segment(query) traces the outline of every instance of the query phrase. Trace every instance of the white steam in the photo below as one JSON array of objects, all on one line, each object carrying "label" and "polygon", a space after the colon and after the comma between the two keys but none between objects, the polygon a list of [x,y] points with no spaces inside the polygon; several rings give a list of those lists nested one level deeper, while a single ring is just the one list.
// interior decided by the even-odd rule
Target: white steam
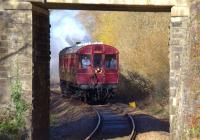
[{"label": "white steam", "polygon": [[50,76],[51,84],[60,82],[59,81],[59,66],[58,68],[59,62],[58,63],[59,54],[60,50],[61,50],[66,47],[68,47],[76,43],[77,42],[87,42],[91,40],[91,38],[89,34],[81,22],[82,21],[79,21],[77,17],[76,17],[79,12],[80,11],[68,10],[52,10],[50,13],[50,22],[51,26],[50,33],[51,38],[50,39],[51,52],[50,71]]}]

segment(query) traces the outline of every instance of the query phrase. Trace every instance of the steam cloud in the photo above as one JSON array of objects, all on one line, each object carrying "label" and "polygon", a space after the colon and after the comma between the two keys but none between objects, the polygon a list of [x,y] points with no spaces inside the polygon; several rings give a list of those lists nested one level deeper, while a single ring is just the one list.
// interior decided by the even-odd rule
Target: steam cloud
[{"label": "steam cloud", "polygon": [[50,33],[51,39],[50,37],[51,52],[50,71],[50,78],[51,84],[58,83],[59,81],[59,54],[60,50],[61,50],[66,47],[69,47],[77,42],[87,42],[91,40],[91,38],[89,34],[77,17],[79,11],[69,10],[52,10],[50,13],[50,22],[51,26]]}]

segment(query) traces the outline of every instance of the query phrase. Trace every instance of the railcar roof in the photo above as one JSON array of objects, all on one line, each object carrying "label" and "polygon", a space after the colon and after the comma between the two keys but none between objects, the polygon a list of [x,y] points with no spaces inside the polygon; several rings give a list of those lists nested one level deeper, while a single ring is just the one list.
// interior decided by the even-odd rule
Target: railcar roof
[{"label": "railcar roof", "polygon": [[75,53],[81,48],[88,45],[92,45],[103,44],[102,42],[95,42],[93,43],[83,43],[72,45],[74,46],[67,47],[60,51],[59,55],[63,55],[67,53]]}]

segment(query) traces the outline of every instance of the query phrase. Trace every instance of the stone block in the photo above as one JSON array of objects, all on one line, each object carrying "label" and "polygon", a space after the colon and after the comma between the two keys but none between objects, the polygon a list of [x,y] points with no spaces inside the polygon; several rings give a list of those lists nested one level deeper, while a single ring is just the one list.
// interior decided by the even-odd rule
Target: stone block
[{"label": "stone block", "polygon": [[181,33],[177,34],[172,34],[172,37],[175,38],[181,38],[179,39],[185,38],[185,34]]},{"label": "stone block", "polygon": [[17,15],[16,13],[11,14],[12,16],[12,22],[10,23],[14,23],[16,25],[17,24],[21,24],[25,25],[28,24],[32,24],[32,21],[29,15],[30,14],[32,13],[29,11],[28,11],[24,13],[22,11],[18,11]]},{"label": "stone block", "polygon": [[171,12],[171,16],[174,17],[186,17],[190,16],[190,7],[186,5],[187,6],[176,6],[172,7]]},{"label": "stone block", "polygon": [[178,88],[179,84],[179,81],[175,79],[170,79],[170,85],[169,83],[170,87]]},{"label": "stone block", "polygon": [[[0,47],[4,47],[7,48],[8,46],[8,41],[0,41]],[[6,38],[7,38],[7,36],[3,36]]]},{"label": "stone block", "polygon": [[3,78],[7,78],[8,76],[7,71],[0,71],[0,77]]},{"label": "stone block", "polygon": [[[170,106],[169,113],[170,111],[170,115],[176,115],[176,106]],[[173,98],[171,102],[170,100],[170,104],[173,104]]]},{"label": "stone block", "polygon": [[177,61],[173,63],[171,67],[172,69],[176,70],[180,70],[181,66],[181,65],[179,61]]},{"label": "stone block", "polygon": [[7,35],[1,35],[1,39],[0,40],[7,40]]},{"label": "stone block", "polygon": [[[22,85],[22,89],[26,91],[32,91],[32,81],[29,79],[32,79],[32,74],[30,71],[29,74],[25,74],[25,73],[20,75],[20,77]],[[32,94],[28,94],[30,95],[26,95],[32,97]],[[30,102],[32,101],[27,101]],[[27,94],[26,92],[25,94]],[[29,98],[28,96],[27,98]]]},{"label": "stone block", "polygon": [[169,44],[171,45],[169,46],[175,45],[179,45],[180,44],[180,40],[175,39],[171,39]]},{"label": "stone block", "polygon": [[[0,7],[0,11],[3,10],[18,10],[16,9],[21,10],[30,10],[32,9],[32,5],[31,5],[30,1],[33,1],[31,0],[28,2],[28,0],[23,1],[25,0],[10,0],[6,1],[6,0],[2,2]],[[38,0],[38,1],[42,1],[43,2],[42,0]]]},{"label": "stone block", "polygon": [[7,66],[5,65],[0,65],[0,71],[8,71],[9,69],[8,64]]},{"label": "stone block", "polygon": [[170,23],[172,24],[172,27],[182,27],[182,21],[178,21]]},{"label": "stone block", "polygon": [[171,30],[174,30],[174,28],[178,28],[183,31],[186,31],[187,29],[189,20],[188,17],[171,17]]},{"label": "stone block", "polygon": [[[172,98],[176,96],[176,88],[170,88],[170,97],[172,97]],[[170,103],[172,103],[171,101]]]},{"label": "stone block", "polygon": [[7,79],[5,78],[0,78],[0,85],[2,86],[6,86],[7,84]]},{"label": "stone block", "polygon": [[170,31],[172,34],[177,33],[178,33],[182,30],[179,28],[174,28],[172,27]]},{"label": "stone block", "polygon": [[[7,53],[8,51],[8,49],[3,47],[1,47],[0,50],[0,54],[3,54]],[[2,55],[0,55],[0,56],[1,56]]]},{"label": "stone block", "polygon": [[181,53],[183,49],[182,47],[178,46],[172,46],[171,51],[174,52]]}]

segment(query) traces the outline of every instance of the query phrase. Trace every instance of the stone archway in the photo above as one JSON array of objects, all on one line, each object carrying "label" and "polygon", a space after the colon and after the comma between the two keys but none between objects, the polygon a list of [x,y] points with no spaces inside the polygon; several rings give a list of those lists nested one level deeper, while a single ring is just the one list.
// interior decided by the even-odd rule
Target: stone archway
[{"label": "stone archway", "polygon": [[[21,64],[20,78],[23,84],[24,93],[32,93],[33,97],[32,104],[33,109],[32,114],[32,139],[49,139],[48,129],[49,127],[49,59],[49,24],[48,9],[51,8],[61,9],[65,8],[74,9],[81,9],[120,10],[133,10],[135,8],[136,11],[141,9],[145,10],[158,11],[166,10],[175,5],[171,10],[171,23],[169,47],[170,53],[170,113],[170,121],[171,127],[170,131],[171,139],[182,139],[189,138],[189,120],[199,104],[199,99],[195,100],[194,97],[190,96],[191,93],[196,94],[198,93],[198,87],[193,91],[189,90],[194,84],[190,78],[191,74],[190,69],[191,65],[189,65],[192,59],[190,56],[190,51],[191,47],[196,45],[190,42],[195,41],[189,37],[198,37],[198,32],[192,33],[190,31],[190,27],[197,29],[200,27],[195,24],[199,22],[199,19],[194,17],[199,13],[199,8],[193,9],[193,20],[191,25],[189,6],[194,6],[200,4],[194,1],[191,5],[186,1],[157,1],[151,0],[142,2],[137,0],[133,2],[125,1],[90,1],[86,2],[82,1],[60,1],[49,0],[39,3],[19,2],[11,2],[13,1],[4,2],[1,8],[0,17],[4,20],[0,21],[4,28],[1,37],[1,44],[2,48],[0,48],[1,63],[0,72],[4,74],[0,74],[0,82],[5,85],[0,87],[5,92],[1,94],[9,93],[8,85],[12,81],[14,74],[12,72],[14,68],[15,58],[19,58],[18,62],[25,62]],[[21,37],[21,44],[12,43],[14,34],[18,36],[17,41]],[[16,31],[20,29],[23,32],[20,34]],[[198,61],[192,61],[194,65],[198,63]],[[31,33],[27,36],[24,36],[27,32]],[[13,51],[13,47],[15,47],[16,51]],[[199,55],[198,51],[195,56]],[[23,53],[19,53],[22,49]],[[23,78],[28,76],[30,78]],[[197,38],[198,43],[199,38]],[[7,65],[9,63],[12,65]]]},{"label": "stone archway", "polygon": [[[68,9],[72,9],[91,10],[106,10],[113,11],[111,10],[127,11],[131,11],[150,12],[166,12],[166,11],[170,12],[171,6],[157,6],[157,9],[151,6],[139,6],[113,5],[106,5],[108,6],[102,5],[98,6],[93,4],[94,5],[87,4],[89,5],[83,5],[79,4],[71,5],[63,4],[66,5],[60,4],[48,4],[44,5],[40,3],[33,3],[33,32],[34,33],[36,28],[36,31],[38,27],[34,25],[34,20],[42,27],[44,23],[40,20],[39,16],[34,17],[34,13],[40,13],[45,19],[45,8],[60,9],[64,8],[66,6]],[[47,114],[49,110],[46,105],[42,99],[48,99],[49,97],[49,89],[45,88],[41,91],[37,90],[34,91],[34,89],[41,89],[41,87],[45,86],[45,85],[48,80],[49,83],[49,79],[42,79],[42,77],[40,77],[45,75],[45,72],[49,74],[49,67],[48,69],[46,65],[46,71],[44,71],[39,73],[35,73],[38,75],[34,75],[32,76],[38,77],[35,82],[37,87],[34,87],[33,92],[33,102],[34,100],[33,109],[33,120],[34,124],[38,124],[39,125],[32,126],[33,128],[32,135],[34,139],[40,139],[36,136],[40,136],[43,134],[47,134],[41,129],[44,129],[44,125],[40,126],[39,124],[43,124],[48,121],[47,119],[43,121],[45,117],[48,117],[49,113],[47,116]],[[43,57],[35,57],[39,59],[36,60],[38,61],[32,62],[37,65],[41,65],[43,63],[49,63],[48,59],[43,60]],[[40,52],[41,47],[45,50],[44,46],[39,44],[38,40],[33,40],[34,41],[33,42],[37,43],[38,47],[37,46],[36,48],[33,43],[34,51],[32,52],[36,51]],[[35,37],[41,36],[40,31],[43,29],[40,29],[35,35],[33,33],[33,38],[34,39],[34,35]],[[39,70],[41,66],[36,67],[37,72]],[[45,52],[49,51],[47,47],[46,50],[42,55],[46,54],[45,53]],[[39,81],[42,81],[40,86],[40,83],[39,85],[38,79],[40,79]],[[48,131],[48,126],[46,123],[46,128]],[[46,136],[42,139],[47,138]],[[43,133],[39,135],[38,133]],[[42,113],[43,114],[45,115],[43,117]],[[40,99],[40,100],[37,99],[41,98]]]}]

